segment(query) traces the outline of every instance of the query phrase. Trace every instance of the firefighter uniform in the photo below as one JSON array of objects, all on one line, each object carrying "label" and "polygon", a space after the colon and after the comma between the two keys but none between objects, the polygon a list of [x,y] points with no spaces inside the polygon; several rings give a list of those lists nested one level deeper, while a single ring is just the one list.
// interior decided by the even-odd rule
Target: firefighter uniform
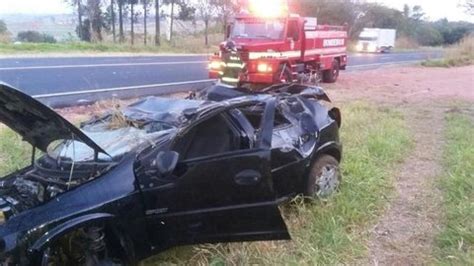
[{"label": "firefighter uniform", "polygon": [[224,63],[224,68],[220,77],[221,82],[233,86],[239,86],[240,76],[243,71],[245,65],[243,61],[242,61],[238,52],[235,48],[231,46],[232,47],[227,47],[227,52],[223,55]]}]

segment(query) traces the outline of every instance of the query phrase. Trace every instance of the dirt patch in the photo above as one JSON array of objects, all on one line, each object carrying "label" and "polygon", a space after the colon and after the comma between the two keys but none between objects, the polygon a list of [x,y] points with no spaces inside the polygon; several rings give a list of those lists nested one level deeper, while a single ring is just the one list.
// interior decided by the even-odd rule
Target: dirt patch
[{"label": "dirt patch", "polygon": [[434,237],[439,230],[441,195],[434,182],[441,173],[441,147],[443,147],[443,133],[445,112],[454,111],[446,107],[448,102],[459,101],[474,101],[474,66],[458,68],[443,69],[416,67],[398,67],[358,72],[343,73],[337,84],[326,86],[331,98],[337,103],[358,100],[366,100],[377,105],[396,106],[403,110],[407,119],[413,138],[413,149],[396,171],[395,194],[389,201],[388,207],[375,226],[370,230],[369,255],[361,264],[385,265],[416,265],[425,264],[431,262],[432,245]]},{"label": "dirt patch", "polygon": [[425,106],[413,108],[413,115],[408,114],[410,127],[414,143],[413,150],[396,172],[396,193],[385,213],[370,233],[371,239],[369,244],[370,262],[376,265],[418,265],[423,264],[430,260],[433,239],[436,234],[441,215],[439,208],[441,201],[441,194],[435,186],[434,181],[441,173],[440,161],[441,162],[439,147],[442,147],[442,137],[444,121],[444,110],[438,107]]},{"label": "dirt patch", "polygon": [[470,101],[474,101],[474,66],[470,66],[457,68],[429,68],[413,66],[406,67],[394,67],[372,70],[342,73],[339,80],[336,84],[324,85],[328,90],[330,98],[336,101],[351,101],[355,99],[368,99],[377,102],[399,104],[410,103],[408,104],[422,103],[429,104],[435,100],[440,100],[460,99]]}]

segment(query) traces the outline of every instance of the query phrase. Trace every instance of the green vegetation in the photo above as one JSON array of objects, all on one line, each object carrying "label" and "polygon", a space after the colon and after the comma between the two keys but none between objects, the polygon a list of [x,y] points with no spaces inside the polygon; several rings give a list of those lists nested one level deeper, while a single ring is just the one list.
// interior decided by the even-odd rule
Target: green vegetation
[{"label": "green vegetation", "polygon": [[6,23],[2,20],[0,20],[0,34],[5,34],[9,31],[8,30]]},{"label": "green vegetation", "polygon": [[[294,4],[296,8],[295,12],[307,16],[316,16],[319,23],[326,24],[341,25],[347,22],[349,26],[349,33],[352,40],[356,39],[364,27],[381,28],[390,28],[397,29],[397,37],[404,40],[396,44],[401,48],[415,48],[419,46],[437,46],[456,43],[466,35],[474,31],[474,24],[466,22],[453,22],[443,19],[433,22],[426,19],[426,15],[421,7],[416,5],[414,6],[405,5],[402,11],[385,6],[381,4],[364,1],[336,0],[338,1],[318,0],[296,0]],[[406,42],[409,46],[403,46]]]},{"label": "green vegetation", "polygon": [[23,142],[21,137],[17,134],[9,129],[5,128],[0,123],[0,177],[5,175],[14,171],[22,168],[29,164],[31,159],[31,145],[25,142]]},{"label": "green vegetation", "polygon": [[93,43],[81,42],[59,43],[33,43],[11,44],[2,44],[0,41],[0,54],[7,54],[20,53],[18,54],[45,52],[48,53],[87,53],[92,52],[131,53],[208,53],[213,52],[217,49],[216,45],[223,40],[222,34],[210,34],[209,37],[210,43],[215,46],[205,46],[204,44],[203,37],[199,35],[192,35],[185,38],[178,35],[172,43],[168,42],[162,42],[162,45],[158,47],[151,45],[147,46],[141,45],[130,45],[106,43]]},{"label": "green vegetation", "polygon": [[474,64],[474,34],[461,40],[459,43],[448,48],[445,51],[444,57],[440,59],[432,59],[422,62],[422,65],[428,67],[451,67],[471,65]]},{"label": "green vegetation", "polygon": [[442,230],[436,239],[437,247],[434,254],[442,265],[471,265],[474,261],[474,123],[472,110],[469,114],[463,114],[458,109],[447,115],[447,121],[446,138],[447,142],[444,154],[444,163],[445,173],[439,181],[440,188],[442,189],[444,196],[444,206],[443,210],[445,214]]},{"label": "green vegetation", "polygon": [[6,23],[5,24],[4,20],[0,20],[0,44],[3,43],[9,43],[11,42],[10,33],[9,34],[8,29]]},{"label": "green vegetation", "polygon": [[145,261],[144,265],[155,265],[159,263],[201,265],[250,265],[254,264],[273,265],[321,265],[352,264],[365,255],[368,235],[364,233],[370,225],[374,223],[384,207],[393,188],[392,171],[406,153],[410,145],[409,135],[403,116],[398,112],[384,108],[377,108],[365,103],[351,104],[342,110],[344,121],[342,136],[344,143],[343,184],[340,192],[328,201],[321,201],[310,204],[298,199],[282,207],[293,241],[258,242],[192,246],[176,248]]},{"label": "green vegetation", "polygon": [[28,31],[23,31],[18,33],[17,40],[22,42],[39,43],[57,43],[56,39],[52,36],[48,34],[42,33],[35,31],[30,31],[32,30]]}]

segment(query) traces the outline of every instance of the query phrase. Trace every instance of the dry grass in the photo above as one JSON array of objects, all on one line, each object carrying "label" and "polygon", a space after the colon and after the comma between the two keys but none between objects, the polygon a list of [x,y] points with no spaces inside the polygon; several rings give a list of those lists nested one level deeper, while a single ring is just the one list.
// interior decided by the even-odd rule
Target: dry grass
[{"label": "dry grass", "polygon": [[0,34],[0,44],[6,44],[11,43],[11,36],[8,34]]},{"label": "dry grass", "polygon": [[411,38],[403,36],[397,38],[395,46],[398,49],[415,49],[419,48],[419,45],[417,41]]},{"label": "dry grass", "polygon": [[435,60],[428,60],[422,63],[423,66],[432,67],[453,67],[470,65],[474,64],[474,35],[471,35],[464,38],[457,44],[450,47],[446,49],[444,58]]}]

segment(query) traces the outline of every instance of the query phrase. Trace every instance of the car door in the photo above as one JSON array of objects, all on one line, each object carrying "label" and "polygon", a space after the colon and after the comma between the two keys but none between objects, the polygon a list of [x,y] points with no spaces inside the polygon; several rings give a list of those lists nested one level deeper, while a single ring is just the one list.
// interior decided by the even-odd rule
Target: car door
[{"label": "car door", "polygon": [[168,184],[152,189],[147,189],[145,193],[147,214],[152,236],[156,246],[161,247],[180,244],[186,244],[258,240],[290,239],[286,226],[280,214],[271,176],[270,152],[275,104],[274,99],[264,103],[254,145],[241,147],[242,141],[247,137],[244,128],[249,128],[228,114],[232,107],[227,108],[204,119],[179,136],[172,148],[180,153],[180,160],[174,173],[175,179]]}]

